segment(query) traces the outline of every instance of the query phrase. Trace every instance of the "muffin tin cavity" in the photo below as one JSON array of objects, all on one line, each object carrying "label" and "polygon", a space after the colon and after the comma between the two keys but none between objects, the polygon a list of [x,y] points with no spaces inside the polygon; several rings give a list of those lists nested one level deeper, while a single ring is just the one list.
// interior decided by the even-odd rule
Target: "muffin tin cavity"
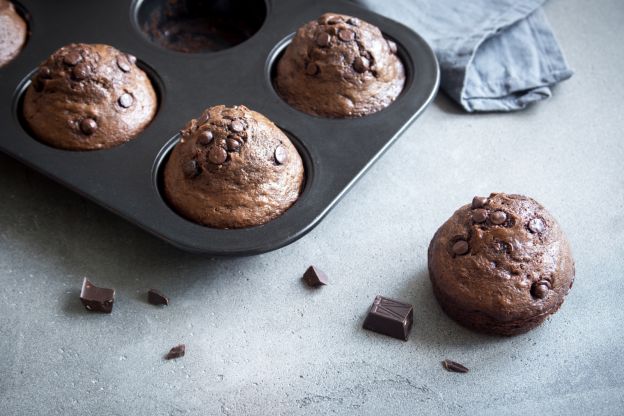
[{"label": "muffin tin cavity", "polygon": [[243,42],[255,34],[263,24],[267,14],[267,8],[264,0],[219,0],[215,1],[201,0],[144,0],[138,2],[136,16],[138,26],[143,34],[152,42],[168,50],[186,53],[201,53],[218,51],[230,48]]},{"label": "muffin tin cavity", "polygon": [[[162,148],[154,160],[154,164],[152,170],[152,183],[163,203],[166,204],[173,214],[186,221],[195,224],[190,220],[179,214],[167,199],[164,190],[164,171],[172,151],[181,138],[181,134],[175,134]],[[311,154],[304,144],[291,133],[280,128],[280,129],[289,139],[296,149],[303,162],[304,176],[299,197],[289,209],[285,211],[282,215],[292,212],[296,215],[300,201],[307,201],[307,192],[313,182],[314,174],[313,164]],[[262,227],[266,225],[264,224],[248,227],[245,229]]]},{"label": "muffin tin cavity", "polygon": [[[326,118],[306,113],[292,106],[283,98],[278,89],[276,81],[277,75],[277,65],[284,55],[286,49],[291,43],[296,33],[291,33],[276,44],[269,54],[265,68],[265,75],[275,94],[281,101],[295,110],[310,117]],[[382,32],[384,37],[393,47],[398,58],[403,66],[405,77],[404,84],[402,90],[393,102],[386,107],[374,113],[361,116],[358,118],[366,117],[386,111],[397,103],[410,87],[414,77],[415,65],[412,61],[410,55],[400,41],[387,34]],[[352,122],[354,118],[335,118],[335,120],[343,120]]]}]

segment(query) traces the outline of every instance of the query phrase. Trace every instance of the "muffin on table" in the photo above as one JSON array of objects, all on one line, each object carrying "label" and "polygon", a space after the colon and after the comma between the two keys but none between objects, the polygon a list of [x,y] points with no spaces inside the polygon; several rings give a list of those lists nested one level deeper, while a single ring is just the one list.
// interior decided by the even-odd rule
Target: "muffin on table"
[{"label": "muffin on table", "polygon": [[386,39],[377,27],[357,18],[333,13],[326,13],[316,20],[310,22],[300,28],[278,63],[275,81],[277,90],[281,97],[292,106],[303,112],[313,115],[331,118],[347,118],[358,117],[374,113],[390,105],[402,91],[405,81],[405,70],[398,56],[395,42]]},{"label": "muffin on table", "polygon": [[499,193],[493,193],[488,197],[475,197],[472,202],[458,209],[436,232],[430,244],[428,252],[429,273],[435,295],[443,310],[452,318],[464,326],[480,332],[503,335],[516,335],[533,329],[558,310],[573,283],[575,272],[575,267],[569,243],[556,221],[544,207],[527,196]]},{"label": "muffin on table", "polygon": [[136,65],[136,58],[105,44],[70,44],[59,49],[41,64],[25,94],[23,109],[24,119],[36,137],[43,142],[55,147],[70,150],[94,150],[114,147],[135,138],[153,119],[158,105],[156,93],[146,73]]},{"label": "muffin on table", "polygon": [[217,228],[241,228],[263,224],[283,214],[299,198],[304,180],[304,167],[301,157],[288,137],[266,117],[241,105],[230,107],[219,105],[205,110],[198,119],[192,119],[181,132],[180,140],[173,149],[164,169],[164,194],[170,205],[182,216],[201,225]]}]

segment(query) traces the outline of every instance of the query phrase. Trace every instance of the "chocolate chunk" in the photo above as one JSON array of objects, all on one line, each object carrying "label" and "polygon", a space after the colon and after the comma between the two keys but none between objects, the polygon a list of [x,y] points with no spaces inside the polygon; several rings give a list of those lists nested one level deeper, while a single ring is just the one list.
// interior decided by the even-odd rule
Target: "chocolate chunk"
[{"label": "chocolate chunk", "polygon": [[197,160],[190,160],[186,162],[185,162],[183,166],[183,172],[186,177],[190,179],[197,177],[201,172],[201,168]]},{"label": "chocolate chunk", "polygon": [[347,21],[347,23],[353,26],[359,27],[360,23],[359,19],[355,18],[349,18]]},{"label": "chocolate chunk", "polygon": [[228,138],[226,141],[226,146],[228,151],[236,151],[240,150],[241,145],[240,141],[237,140],[233,138]]},{"label": "chocolate chunk", "polygon": [[532,287],[531,288],[531,295],[536,298],[541,299],[545,298],[551,288],[551,285],[549,281],[545,280],[540,280],[540,281],[533,283]]},{"label": "chocolate chunk", "polygon": [[93,134],[96,130],[98,126],[95,120],[91,118],[84,118],[80,123],[80,129],[85,135],[89,135]]},{"label": "chocolate chunk", "polygon": [[545,225],[543,221],[539,218],[535,218],[531,220],[530,219],[528,226],[529,230],[533,233],[542,233],[545,229]]},{"label": "chocolate chunk", "polygon": [[452,249],[453,253],[457,255],[464,255],[468,253],[469,251],[469,245],[467,241],[463,240],[458,240],[453,244]]},{"label": "chocolate chunk", "polygon": [[245,127],[243,123],[242,122],[238,120],[235,120],[231,123],[230,127],[232,131],[239,133],[243,131],[244,131]]},{"label": "chocolate chunk", "polygon": [[330,25],[334,25],[339,23],[343,21],[343,20],[341,17],[337,16],[332,16],[326,20],[326,24]]},{"label": "chocolate chunk", "polygon": [[358,57],[354,60],[353,67],[358,73],[362,73],[366,72],[369,66],[369,60],[363,57]]},{"label": "chocolate chunk", "polygon": [[488,198],[484,197],[475,196],[472,201],[472,208],[482,208],[487,204],[488,200]]},{"label": "chocolate chunk", "polygon": [[310,62],[306,67],[306,74],[311,75],[311,76],[316,74],[319,72],[319,68],[317,64],[313,62]]},{"label": "chocolate chunk", "polygon": [[275,159],[278,164],[283,164],[287,161],[288,157],[288,154],[286,149],[283,145],[279,145],[275,150],[274,155]]},{"label": "chocolate chunk", "polygon": [[155,289],[150,289],[148,292],[148,301],[150,304],[157,305],[168,305],[169,303],[169,299],[161,292]]},{"label": "chocolate chunk", "polygon": [[125,72],[130,72],[131,68],[130,62],[128,60],[125,56],[118,56],[116,60],[117,65],[121,71]]},{"label": "chocolate chunk", "polygon": [[127,93],[124,93],[118,100],[119,105],[124,108],[127,108],[131,106],[134,100],[131,94]]},{"label": "chocolate chunk", "polygon": [[376,296],[363,325],[364,329],[370,330],[375,332],[393,337],[398,339],[407,340],[413,323],[413,306],[409,304],[401,302],[380,296]]},{"label": "chocolate chunk", "polygon": [[451,372],[462,373],[466,373],[470,370],[469,369],[463,365],[453,361],[446,359],[442,362],[443,367],[448,371]]},{"label": "chocolate chunk", "polygon": [[349,42],[354,40],[355,38],[355,33],[351,30],[347,29],[343,29],[338,32],[338,35],[339,39],[345,42]]},{"label": "chocolate chunk", "polygon": [[175,359],[185,356],[185,344],[180,344],[170,349],[170,350],[164,358],[168,360]]},{"label": "chocolate chunk", "polygon": [[80,81],[88,77],[89,73],[89,68],[87,64],[85,63],[79,63],[74,67],[72,71],[72,75],[73,79]]},{"label": "chocolate chunk", "polygon": [[209,145],[212,141],[214,136],[212,132],[208,130],[203,130],[205,131],[200,132],[197,139],[197,142],[202,145],[205,146]]},{"label": "chocolate chunk", "polygon": [[220,164],[224,163],[227,159],[227,151],[223,148],[218,146],[214,146],[210,151],[208,157],[209,161],[214,164]]},{"label": "chocolate chunk", "polygon": [[488,216],[487,210],[480,208],[475,210],[472,213],[472,218],[475,223],[482,223],[486,221]]},{"label": "chocolate chunk", "polygon": [[68,65],[73,66],[79,63],[82,59],[81,54],[77,51],[72,51],[65,55],[63,59],[64,63]]},{"label": "chocolate chunk", "polygon": [[303,279],[308,286],[314,287],[328,284],[328,279],[325,273],[319,269],[313,266],[309,266],[309,267],[303,275]]},{"label": "chocolate chunk", "polygon": [[86,278],[84,278],[80,295],[80,299],[85,308],[90,311],[95,312],[111,313],[113,307],[115,291],[114,289],[96,287]]},{"label": "chocolate chunk", "polygon": [[397,45],[394,41],[390,40],[387,40],[388,45],[390,50],[393,54],[396,54],[397,50],[398,50]]},{"label": "chocolate chunk", "polygon": [[322,32],[317,36],[316,41],[317,45],[321,47],[325,47],[329,45],[331,40],[331,36],[327,33],[326,32]]},{"label": "chocolate chunk", "polygon": [[501,211],[495,211],[495,212],[491,214],[490,219],[491,223],[496,225],[500,225],[504,223],[507,219],[507,215],[505,212]]}]

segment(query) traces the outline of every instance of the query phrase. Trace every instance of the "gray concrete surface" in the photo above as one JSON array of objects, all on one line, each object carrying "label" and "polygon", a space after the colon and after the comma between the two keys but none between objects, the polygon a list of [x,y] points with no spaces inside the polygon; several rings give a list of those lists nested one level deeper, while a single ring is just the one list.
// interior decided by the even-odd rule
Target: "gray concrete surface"
[{"label": "gray concrete surface", "polygon": [[[576,75],[557,89],[551,100],[518,114],[464,115],[442,95],[311,234],[282,250],[255,257],[235,259],[205,259],[180,252],[3,155],[0,164],[0,415],[238,415],[389,414],[520,415],[624,414],[624,379],[621,368],[624,339],[624,166],[624,47],[624,4],[619,0],[551,0],[545,8]],[[435,229],[460,205],[491,191],[521,192],[539,199],[559,220],[571,241],[577,263],[576,283],[560,312],[535,331],[509,340],[479,335],[461,328],[443,314],[432,296],[426,268],[426,248]],[[376,293],[402,299],[415,304],[415,322],[410,341],[402,342],[361,330],[362,319]],[[82,276],[89,276],[96,284],[116,287],[118,295],[112,316],[86,313],[77,299]],[[327,271],[332,285],[313,292],[300,284],[300,276],[310,262]],[[148,287],[160,288],[171,296],[171,306],[157,309],[144,301]],[[470,366],[472,372],[462,375],[443,372],[439,362],[448,357]],[[186,342],[188,355],[174,362],[161,359],[171,346]]]}]

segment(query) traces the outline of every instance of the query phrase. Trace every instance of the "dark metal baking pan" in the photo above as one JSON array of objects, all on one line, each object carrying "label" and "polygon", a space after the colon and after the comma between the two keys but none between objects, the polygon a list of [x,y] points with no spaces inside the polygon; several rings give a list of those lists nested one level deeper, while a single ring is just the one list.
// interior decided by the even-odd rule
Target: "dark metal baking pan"
[{"label": "dark metal baking pan", "polygon": [[[15,158],[176,246],[185,250],[213,255],[250,255],[277,249],[302,237],[320,221],[360,177],[421,113],[436,95],[439,79],[439,70],[435,56],[425,41],[410,29],[346,1],[265,0],[266,17],[260,29],[247,40],[233,47],[214,52],[188,54],[165,49],[151,42],[140,30],[137,15],[142,1],[116,0],[107,2],[23,0],[17,6],[29,16],[30,35],[27,45],[14,61],[0,70],[0,149]],[[290,135],[301,154],[306,168],[306,183],[299,200],[283,215],[265,225],[242,229],[222,230],[197,225],[176,214],[163,199],[159,187],[160,168],[175,140],[178,130],[189,120],[198,116],[204,108],[218,104],[242,104],[265,115]],[[77,152],[55,149],[38,141],[25,129],[21,119],[21,97],[39,63],[60,47],[72,42],[105,43],[137,56],[140,64],[152,79],[159,94],[160,105],[155,119],[136,139],[112,149],[86,152]],[[273,65],[297,28],[326,12],[342,13],[358,17],[379,27],[386,36],[396,41],[407,73],[405,88],[396,101],[381,112],[357,119],[326,119],[307,115],[292,108],[276,94],[270,77]]]}]

